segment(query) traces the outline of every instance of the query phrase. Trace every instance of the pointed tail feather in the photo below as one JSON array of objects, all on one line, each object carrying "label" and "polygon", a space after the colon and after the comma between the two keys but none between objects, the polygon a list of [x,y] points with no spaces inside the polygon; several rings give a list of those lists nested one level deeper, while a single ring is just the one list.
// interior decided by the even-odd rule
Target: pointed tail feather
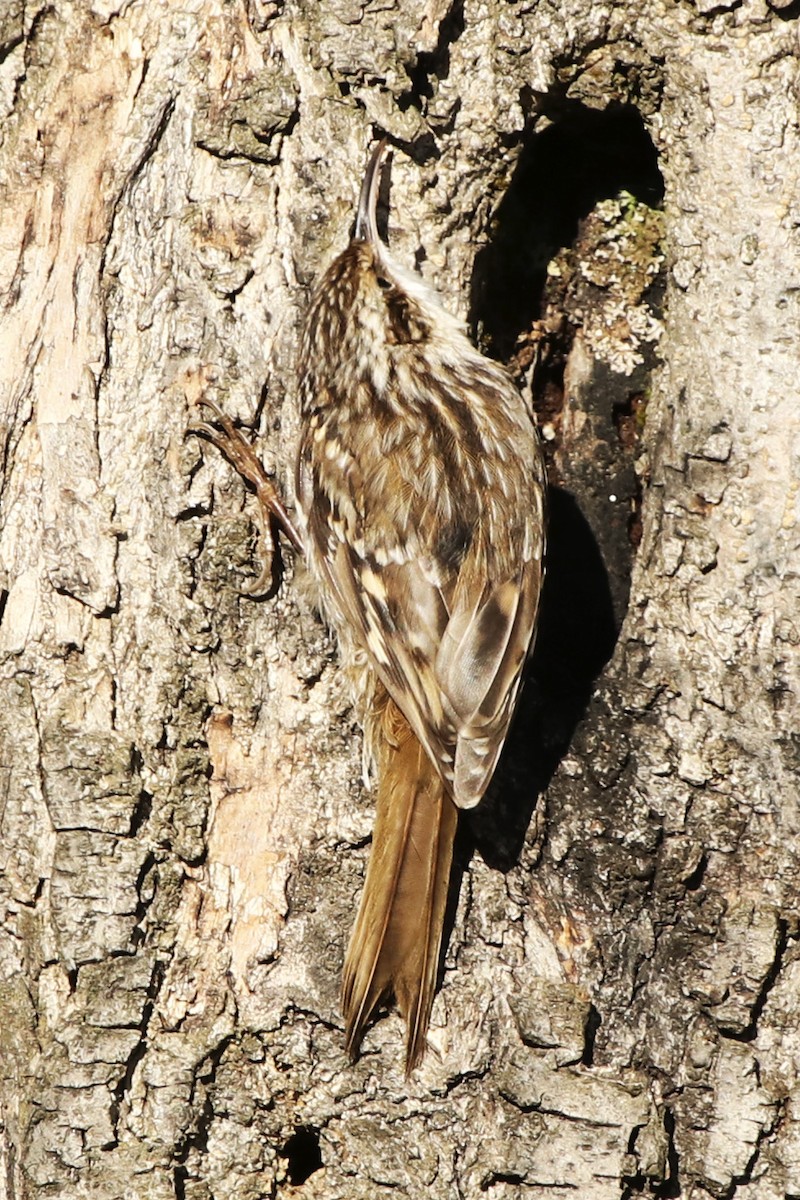
[{"label": "pointed tail feather", "polygon": [[381,719],[379,777],[373,845],[359,911],[346,956],[342,992],[347,1051],[355,1058],[368,1019],[383,996],[393,992],[407,1025],[406,1068],[409,1073],[422,1058],[434,994],[458,813],[428,755],[393,702],[388,701]]}]

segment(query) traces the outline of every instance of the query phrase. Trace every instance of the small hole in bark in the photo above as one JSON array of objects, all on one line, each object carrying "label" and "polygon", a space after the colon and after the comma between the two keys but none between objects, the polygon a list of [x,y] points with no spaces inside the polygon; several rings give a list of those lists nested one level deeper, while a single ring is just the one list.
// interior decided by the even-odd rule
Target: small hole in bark
[{"label": "small hole in bark", "polygon": [[590,1005],[584,1028],[584,1050],[581,1059],[582,1065],[590,1067],[593,1065],[595,1044],[596,1036],[602,1022],[602,1018],[599,1012],[594,1005]]},{"label": "small hole in bark", "polygon": [[525,1176],[514,1172],[503,1172],[493,1171],[480,1185],[481,1191],[486,1192],[493,1190],[497,1187],[503,1187],[504,1192],[507,1189],[502,1185],[508,1185],[517,1189],[526,1182]]},{"label": "small hole in bark", "polygon": [[687,891],[694,891],[700,888],[708,865],[708,860],[706,855],[702,854],[696,866],[689,876],[685,880],[685,887]]},{"label": "small hole in bark", "polygon": [[287,1159],[287,1178],[293,1186],[301,1185],[314,1173],[322,1167],[323,1163],[320,1149],[318,1132],[310,1126],[301,1126],[288,1139],[280,1152],[281,1157]]}]

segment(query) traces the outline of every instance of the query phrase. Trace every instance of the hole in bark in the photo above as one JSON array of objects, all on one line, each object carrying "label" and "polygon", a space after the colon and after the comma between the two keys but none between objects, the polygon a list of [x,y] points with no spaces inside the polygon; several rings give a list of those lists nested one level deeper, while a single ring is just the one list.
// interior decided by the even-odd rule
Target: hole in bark
[{"label": "hole in bark", "polygon": [[472,323],[478,325],[496,357],[510,358],[519,337],[539,318],[548,265],[559,249],[574,244],[581,222],[600,201],[626,192],[654,208],[662,203],[664,187],[656,152],[638,110],[632,105],[611,104],[602,112],[576,103],[566,103],[560,115],[553,112],[553,123],[523,148],[509,186],[497,210],[493,240],[476,257],[472,291]]},{"label": "hole in bark", "polygon": [[[567,100],[544,98],[552,124],[523,147],[510,184],[496,211],[492,240],[476,258],[472,287],[471,322],[491,354],[509,363],[520,379],[530,380],[540,425],[544,432],[550,489],[547,566],[533,671],[541,695],[524,702],[517,724],[540,729],[541,746],[526,753],[540,786],[545,785],[567,747],[603,666],[611,657],[627,606],[632,564],[642,533],[640,481],[635,469],[646,414],[649,374],[656,361],[653,342],[637,336],[633,314],[656,329],[665,279],[661,249],[663,184],[655,149],[636,107],[614,103],[601,112]],[[610,300],[619,320],[606,319]],[[630,262],[634,273],[626,283],[623,278]],[[606,324],[615,331],[604,340]]]},{"label": "hole in bark", "polygon": [[131,815],[131,821],[128,836],[132,838],[137,836],[142,828],[147,822],[152,814],[153,796],[143,788],[139,794],[136,805]]},{"label": "hole in bark", "polygon": [[286,1142],[279,1155],[287,1160],[287,1176],[291,1185],[297,1186],[302,1184],[323,1165],[319,1142],[318,1132],[310,1126],[303,1126],[296,1129],[294,1133]]},{"label": "hole in bark", "polygon": [[480,1185],[482,1192],[486,1192],[500,1185],[509,1185],[513,1187],[519,1187],[526,1182],[525,1176],[519,1174],[514,1172],[492,1172]]},{"label": "hole in bark", "polygon": [[695,891],[701,887],[708,865],[708,858],[704,852],[700,857],[696,867],[686,879],[684,884],[686,891]]},{"label": "hole in bark", "polygon": [[602,1022],[602,1017],[594,1005],[590,1005],[584,1028],[584,1048],[581,1060],[582,1065],[589,1067],[593,1066],[596,1036]]}]

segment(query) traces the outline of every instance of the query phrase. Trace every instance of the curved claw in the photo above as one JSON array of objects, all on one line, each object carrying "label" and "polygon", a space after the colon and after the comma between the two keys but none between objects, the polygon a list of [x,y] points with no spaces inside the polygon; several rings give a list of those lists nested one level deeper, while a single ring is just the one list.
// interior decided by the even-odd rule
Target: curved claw
[{"label": "curved claw", "polygon": [[190,432],[204,435],[224,454],[244,479],[254,487],[259,505],[259,523],[263,550],[261,571],[254,583],[241,590],[242,595],[261,595],[270,590],[274,580],[273,564],[275,551],[275,540],[271,521],[277,521],[294,548],[303,554],[303,543],[273,483],[249,442],[215,401],[206,396],[199,396],[196,402],[212,412],[221,429],[207,421],[201,420],[190,423]]},{"label": "curved claw", "polygon": [[222,408],[211,398],[205,395],[202,395],[197,398],[196,403],[211,410],[217,419],[224,428],[228,423],[232,424]]},{"label": "curved claw", "polygon": [[271,526],[270,513],[265,514],[260,507],[257,511],[260,537],[259,541],[261,565],[259,574],[256,579],[245,587],[238,589],[240,594],[251,598],[266,595],[271,591],[275,583],[275,540]]},{"label": "curved claw", "polygon": [[261,570],[257,578],[250,585],[238,589],[238,594],[248,598],[257,598],[263,596],[268,596],[275,583],[273,559],[271,555],[268,562],[265,555]]},{"label": "curved claw", "polygon": [[215,444],[219,436],[219,432],[208,422],[198,420],[189,422],[188,431],[195,434],[202,434],[207,437]]}]

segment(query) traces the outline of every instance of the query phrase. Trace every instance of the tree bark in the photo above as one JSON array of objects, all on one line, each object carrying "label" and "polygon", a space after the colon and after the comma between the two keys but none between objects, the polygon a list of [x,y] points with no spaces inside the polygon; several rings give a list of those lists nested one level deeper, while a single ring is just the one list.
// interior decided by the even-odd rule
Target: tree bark
[{"label": "tree bark", "polygon": [[[13,0],[0,13],[1,208],[0,837],[0,1198],[66,1198],[453,1197],[800,1197],[800,1030],[797,1016],[799,508],[797,6],[705,2],[664,10],[636,4],[396,4],[119,0],[43,5]],[[297,426],[293,365],[308,286],[347,240],[367,145],[381,131],[408,152],[393,155],[389,234],[396,257],[429,277],[487,347],[532,386],[550,456],[552,495],[548,578],[538,647],[513,735],[493,792],[463,829],[449,941],[425,1062],[405,1081],[397,1014],[373,1025],[358,1064],[347,1063],[337,999],[342,960],[364,871],[373,808],[361,780],[360,740],[330,637],[315,614],[290,550],[276,595],[257,602],[239,595],[253,564],[252,501],[218,453],[185,433],[203,393],[255,428],[266,464],[289,495]]]}]

